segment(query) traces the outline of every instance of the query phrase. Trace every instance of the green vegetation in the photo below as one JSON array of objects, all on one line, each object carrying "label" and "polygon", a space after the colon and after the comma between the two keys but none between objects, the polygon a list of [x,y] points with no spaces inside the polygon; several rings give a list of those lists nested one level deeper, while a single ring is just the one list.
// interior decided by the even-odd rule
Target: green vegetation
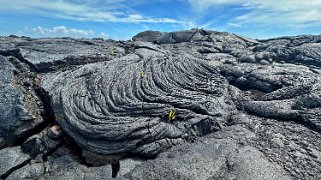
[{"label": "green vegetation", "polygon": [[175,119],[175,117],[176,109],[174,109],[170,111],[168,117],[169,122],[170,121],[174,121]]},{"label": "green vegetation", "polygon": [[172,109],[172,110],[169,111],[171,112],[162,115],[162,120],[167,122],[171,122],[172,120],[172,123],[175,119],[176,117],[175,113],[176,115],[176,109]]},{"label": "green vegetation", "polygon": [[140,77],[143,78],[145,77],[145,72],[143,71],[140,72]]},{"label": "green vegetation", "polygon": [[271,63],[272,68],[276,67],[275,66],[276,60],[273,60]]},{"label": "green vegetation", "polygon": [[109,55],[113,57],[115,56],[115,48],[114,47],[110,47],[109,50]]}]

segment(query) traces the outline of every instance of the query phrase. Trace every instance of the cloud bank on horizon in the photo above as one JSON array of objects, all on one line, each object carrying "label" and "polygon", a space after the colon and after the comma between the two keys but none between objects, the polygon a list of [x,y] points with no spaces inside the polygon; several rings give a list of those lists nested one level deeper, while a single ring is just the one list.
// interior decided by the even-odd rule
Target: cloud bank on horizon
[{"label": "cloud bank on horizon", "polygon": [[88,38],[93,37],[97,37],[119,39],[129,39],[134,35],[139,32],[147,30],[172,31],[195,28],[201,28],[219,31],[226,31],[235,33],[254,38],[269,38],[279,36],[306,34],[321,34],[321,0],[311,0],[307,1],[297,0],[187,0],[75,0],[31,0],[27,1],[15,0],[0,0],[0,35],[5,35],[14,34],[35,37],[66,37],[66,36],[79,38],[84,37]]}]

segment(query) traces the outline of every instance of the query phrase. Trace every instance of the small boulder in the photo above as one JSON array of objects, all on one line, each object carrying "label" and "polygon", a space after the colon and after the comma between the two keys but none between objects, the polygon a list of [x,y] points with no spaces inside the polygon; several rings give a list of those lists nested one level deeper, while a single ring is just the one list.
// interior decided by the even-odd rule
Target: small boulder
[{"label": "small boulder", "polygon": [[241,61],[239,62],[245,62],[252,63],[256,62],[255,57],[254,55],[245,55],[241,56],[239,60]]}]

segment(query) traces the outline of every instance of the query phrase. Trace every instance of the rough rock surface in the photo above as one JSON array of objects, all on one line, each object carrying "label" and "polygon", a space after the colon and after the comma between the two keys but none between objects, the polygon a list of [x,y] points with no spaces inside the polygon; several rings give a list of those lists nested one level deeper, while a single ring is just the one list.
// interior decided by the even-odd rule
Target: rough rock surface
[{"label": "rough rock surface", "polygon": [[223,133],[217,132],[205,137],[200,141],[193,144],[185,144],[160,155],[156,160],[151,160],[145,163],[138,165],[134,170],[124,176],[130,179],[171,179],[175,178],[180,179],[258,179],[290,179],[285,173],[283,169],[274,163],[269,162],[262,152],[255,148],[248,145],[246,141],[250,138],[255,138],[255,134],[239,126],[235,126],[233,127],[228,127],[223,130]]},{"label": "rough rock surface", "polygon": [[0,123],[0,175],[2,179],[108,179],[117,175],[119,179],[321,179],[321,36],[307,36],[285,37],[266,40],[256,40],[229,33],[194,29],[190,30],[166,33],[154,31],[148,31],[137,34],[132,41],[117,41],[98,39],[34,39],[26,37],[0,37]]},{"label": "rough rock surface", "polygon": [[14,146],[16,147],[11,147],[0,150],[0,174],[1,174],[0,178],[2,178],[7,175],[14,171],[17,167],[22,167],[31,159],[29,155],[25,154],[22,152],[20,147],[18,146]]},{"label": "rough rock surface", "polygon": [[0,82],[0,148],[1,148],[13,145],[20,139],[26,138],[32,134],[36,129],[42,125],[44,121],[42,116],[44,113],[44,106],[40,99],[37,95],[34,87],[35,85],[33,81],[37,77],[34,73],[27,71],[29,70],[26,66],[22,64],[14,57],[5,57],[0,55],[0,71],[1,75]]},{"label": "rough rock surface", "polygon": [[[47,72],[54,71],[58,69],[69,69],[75,66],[90,63],[102,61],[107,61],[119,56],[125,55],[125,45],[119,42],[110,40],[106,41],[102,39],[81,39],[77,40],[69,38],[55,39],[51,38],[49,39],[45,38],[41,39],[19,38],[10,38],[10,42],[11,46],[6,43],[0,44],[0,49],[0,54],[14,54],[18,57],[23,61],[31,66],[33,71],[42,72]],[[1,50],[3,48],[5,50]]]},{"label": "rough rock surface", "polygon": [[[54,79],[45,79],[43,87],[52,94],[57,121],[66,132],[84,149],[101,154],[113,154],[127,152],[137,153],[151,156],[157,154],[163,149],[181,142],[184,137],[190,137],[194,134],[202,135],[213,131],[218,123],[224,123],[233,110],[232,102],[229,101],[228,86],[224,79],[210,62],[197,60],[187,56],[171,58],[162,54],[151,59],[142,59],[138,56],[130,55],[104,63],[99,63],[88,65],[74,71],[54,75]],[[176,112],[176,120],[168,120],[168,114],[174,108]],[[140,71],[145,71],[145,77],[140,77]]]}]

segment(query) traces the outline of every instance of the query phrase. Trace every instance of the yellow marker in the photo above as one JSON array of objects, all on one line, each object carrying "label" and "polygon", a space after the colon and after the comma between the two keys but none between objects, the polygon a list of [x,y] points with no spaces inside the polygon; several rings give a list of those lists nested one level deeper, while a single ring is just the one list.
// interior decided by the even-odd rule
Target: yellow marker
[{"label": "yellow marker", "polygon": [[175,110],[171,110],[169,113],[168,120],[171,121],[171,120],[174,121],[175,120],[175,116],[176,110],[174,109]]},{"label": "yellow marker", "polygon": [[142,71],[140,73],[141,78],[144,78],[145,77],[145,73],[146,72]]}]

